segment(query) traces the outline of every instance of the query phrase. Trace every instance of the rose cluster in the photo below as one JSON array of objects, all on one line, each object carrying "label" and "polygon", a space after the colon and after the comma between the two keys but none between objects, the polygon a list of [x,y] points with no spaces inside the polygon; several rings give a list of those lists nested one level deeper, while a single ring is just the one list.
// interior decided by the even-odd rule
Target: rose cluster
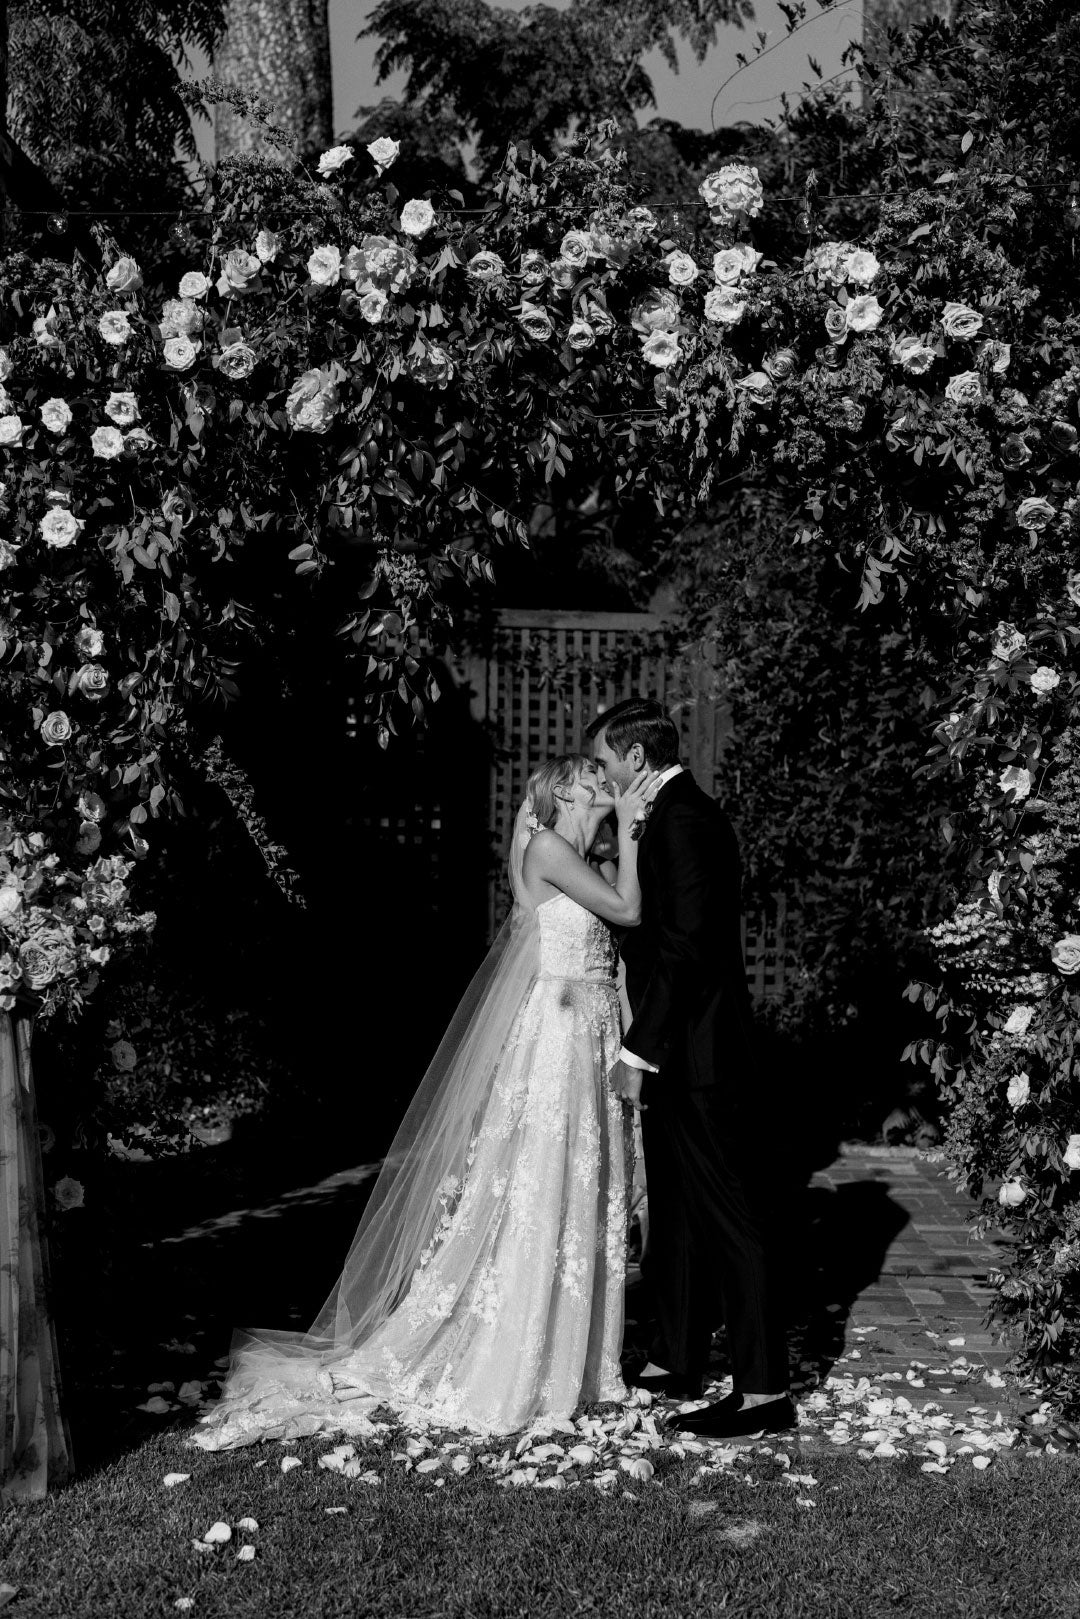
[{"label": "rose cluster", "polygon": [[[156,921],[152,912],[138,913],[132,908],[127,881],[132,863],[119,857],[97,858],[82,872],[63,867],[40,832],[24,832],[10,822],[0,822],[0,1009],[11,1011],[22,1004],[44,1019],[61,1009],[72,1010],[96,987],[98,976],[118,942],[150,930]],[[85,809],[96,821],[105,810],[88,804]]]}]

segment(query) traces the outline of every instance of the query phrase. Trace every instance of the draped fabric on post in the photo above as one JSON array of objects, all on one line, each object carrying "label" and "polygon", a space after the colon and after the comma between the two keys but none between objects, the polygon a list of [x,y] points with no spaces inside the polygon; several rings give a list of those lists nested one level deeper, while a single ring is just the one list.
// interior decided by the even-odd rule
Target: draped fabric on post
[{"label": "draped fabric on post", "polygon": [[44,1189],[30,1056],[31,1020],[0,1011],[0,1492],[9,1499],[35,1500],[69,1476],[71,1470],[68,1438],[60,1410],[56,1342],[47,1299],[47,1260],[44,1237]]}]

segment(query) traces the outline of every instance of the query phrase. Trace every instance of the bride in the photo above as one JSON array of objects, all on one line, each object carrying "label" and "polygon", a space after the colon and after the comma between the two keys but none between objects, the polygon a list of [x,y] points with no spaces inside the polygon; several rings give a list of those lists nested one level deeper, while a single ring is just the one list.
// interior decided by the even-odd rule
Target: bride
[{"label": "bride", "polygon": [[[260,1332],[238,1335],[221,1399],[195,1428],[193,1441],[205,1449],[232,1448],[265,1439],[369,1431],[371,1411],[385,1405],[410,1420],[485,1433],[515,1433],[539,1419],[567,1418],[582,1402],[622,1400],[627,1394],[620,1374],[631,1115],[607,1084],[621,1044],[613,927],[633,927],[641,919],[634,820],[642,813],[656,775],[644,771],[623,794],[601,787],[592,761],[570,754],[552,759],[533,773],[515,827],[510,866],[514,911],[466,993],[392,1144],[333,1292],[308,1334]],[[596,868],[589,858],[602,823],[613,809],[618,825],[618,867]]]}]

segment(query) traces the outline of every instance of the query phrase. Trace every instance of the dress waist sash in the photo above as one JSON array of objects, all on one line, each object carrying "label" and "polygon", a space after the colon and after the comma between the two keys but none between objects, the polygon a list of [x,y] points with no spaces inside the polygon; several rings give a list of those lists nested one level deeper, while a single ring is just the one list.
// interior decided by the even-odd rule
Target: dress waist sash
[{"label": "dress waist sash", "polygon": [[596,969],[591,972],[583,974],[560,974],[548,972],[539,972],[538,977],[539,982],[579,983],[608,988],[613,990],[617,989],[616,981],[606,969]]}]

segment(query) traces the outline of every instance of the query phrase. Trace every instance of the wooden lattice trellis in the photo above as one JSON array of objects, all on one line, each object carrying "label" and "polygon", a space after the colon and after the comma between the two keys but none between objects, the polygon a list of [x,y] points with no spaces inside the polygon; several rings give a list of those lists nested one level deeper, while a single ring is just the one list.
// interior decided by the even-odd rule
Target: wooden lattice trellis
[{"label": "wooden lattice trellis", "polygon": [[[487,728],[494,742],[489,811],[493,861],[489,880],[488,926],[491,937],[507,912],[508,897],[504,875],[514,819],[532,769],[545,758],[582,748],[587,722],[598,712],[631,695],[651,696],[666,704],[680,723],[684,760],[706,790],[717,791],[722,750],[731,731],[717,670],[707,652],[672,654],[660,619],[652,614],[507,610],[499,614],[487,646],[462,658],[457,673],[470,689],[472,718]],[[771,916],[743,918],[748,980],[757,997],[777,995],[783,987],[785,956],[785,910],[781,901]]]}]

